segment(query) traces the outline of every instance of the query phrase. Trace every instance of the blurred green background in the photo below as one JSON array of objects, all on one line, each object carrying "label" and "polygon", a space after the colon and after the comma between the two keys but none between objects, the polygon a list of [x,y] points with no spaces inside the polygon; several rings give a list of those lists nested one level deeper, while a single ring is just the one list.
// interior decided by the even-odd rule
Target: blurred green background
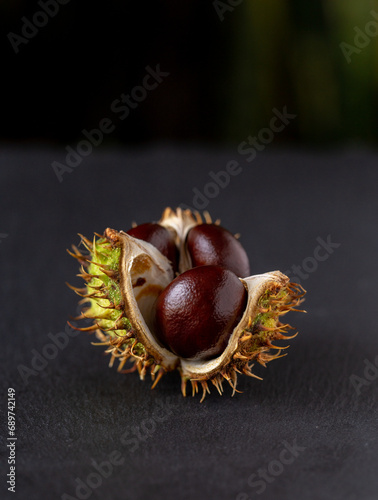
[{"label": "blurred green background", "polygon": [[[378,142],[378,23],[378,7],[377,2],[368,0],[325,0],[321,2],[305,2],[301,0],[267,0],[263,2],[243,2],[230,17],[233,27],[233,40],[232,61],[230,73],[232,93],[225,122],[225,138],[235,140],[247,129],[256,130],[264,123],[264,119],[278,103],[285,104],[298,115],[293,125],[296,129],[294,137],[303,142],[361,141]],[[361,48],[355,45],[356,27],[376,36],[358,34],[357,42]],[[372,9],[376,14],[375,18],[371,13]]]},{"label": "blurred green background", "polygon": [[378,0],[185,0],[166,0],[139,3],[126,0],[109,0],[106,4],[95,4],[87,0],[60,5],[58,13],[15,53],[9,38],[10,32],[20,36],[25,18],[31,21],[43,3],[56,0],[1,0],[0,4],[1,54],[3,63],[1,141],[39,141],[65,144],[81,138],[82,130],[96,127],[101,119],[109,115],[112,101],[142,82],[146,66],[160,66],[171,75],[135,109],[126,120],[117,123],[116,130],[105,139],[104,144],[136,144],[148,142],[201,142],[219,144],[239,143],[268,125],[274,108],[282,110],[284,106],[298,117],[275,138],[275,143],[316,144],[378,144]]}]

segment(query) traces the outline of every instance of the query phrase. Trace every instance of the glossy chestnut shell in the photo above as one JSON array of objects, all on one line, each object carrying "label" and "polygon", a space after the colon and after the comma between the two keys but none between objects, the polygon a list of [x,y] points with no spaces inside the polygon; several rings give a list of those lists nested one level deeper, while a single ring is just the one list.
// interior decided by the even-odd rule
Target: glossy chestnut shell
[{"label": "glossy chestnut shell", "polygon": [[230,270],[239,277],[246,277],[250,275],[249,259],[242,245],[231,232],[220,226],[215,224],[199,224],[192,228],[187,235],[187,249],[190,255],[193,267],[208,265],[217,265],[222,266]]},{"label": "glossy chestnut shell", "polygon": [[[234,236],[211,219],[209,214],[167,207],[158,223],[143,224],[125,232],[107,228],[102,237],[90,239],[81,236],[84,250],[73,245],[71,254],[81,265],[79,275],[86,281],[84,289],[69,285],[88,305],[75,320],[93,320],[93,324],[82,328],[73,327],[85,332],[93,332],[110,355],[110,367],[118,360],[118,371],[124,373],[137,370],[141,379],[150,372],[154,388],[165,373],[177,369],[181,377],[181,391],[185,397],[187,382],[191,384],[193,396],[202,387],[202,402],[212,383],[221,395],[224,381],[231,385],[234,395],[239,374],[260,378],[251,371],[254,361],[264,366],[272,360],[281,357],[280,350],[286,348],[275,345],[273,341],[294,338],[288,335],[291,325],[280,322],[280,316],[294,310],[302,303],[305,292],[299,284],[291,283],[288,277],[277,271],[245,277],[249,272],[248,259],[242,247]],[[177,264],[179,275],[177,279],[170,261]],[[135,365],[129,370],[126,365],[130,361]]]},{"label": "glossy chestnut shell", "polygon": [[172,267],[175,273],[177,271],[178,261],[178,252],[173,234],[169,230],[157,223],[144,223],[128,230],[126,233],[133,237],[150,243],[162,253],[172,263]]},{"label": "glossy chestnut shell", "polygon": [[170,283],[157,299],[156,312],[155,337],[167,348],[179,357],[200,360],[205,360],[217,357],[224,351],[234,329],[238,324],[245,310],[247,302],[247,293],[245,287],[233,272],[220,266],[212,266],[208,265],[194,268],[183,273]]}]

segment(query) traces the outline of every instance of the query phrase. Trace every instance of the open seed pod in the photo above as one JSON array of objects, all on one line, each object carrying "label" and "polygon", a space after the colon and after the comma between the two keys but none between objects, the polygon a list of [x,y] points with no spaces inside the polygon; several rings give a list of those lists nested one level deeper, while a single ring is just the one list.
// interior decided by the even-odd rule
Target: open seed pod
[{"label": "open seed pod", "polygon": [[[179,254],[179,275],[176,279],[170,261],[150,243],[134,237],[122,231],[106,229],[103,236],[99,235],[91,241],[81,235],[83,250],[73,246],[73,252],[68,252],[81,263],[81,276],[86,282],[86,287],[79,289],[71,286],[87,305],[77,319],[90,319],[94,324],[78,329],[88,332],[94,332],[111,357],[110,365],[119,360],[118,370],[123,373],[138,370],[141,380],[148,372],[152,376],[154,388],[165,373],[176,369],[181,373],[183,395],[185,396],[187,383],[191,383],[193,396],[201,386],[203,393],[202,402],[212,383],[222,395],[224,381],[228,381],[235,394],[238,373],[257,378],[251,371],[253,361],[265,366],[268,362],[281,356],[281,350],[287,348],[274,345],[273,341],[290,339],[295,337],[286,335],[293,327],[280,321],[280,317],[293,310],[302,302],[305,292],[300,285],[290,283],[290,279],[278,271],[242,278],[220,266],[207,266],[219,273],[228,273],[236,281],[240,280],[245,298],[242,311],[227,332],[226,341],[223,333],[222,344],[216,339],[211,341],[222,346],[212,358],[198,356],[184,357],[177,354],[157,336],[156,314],[163,291],[171,288],[176,282],[185,280],[187,274],[195,274],[190,253],[187,247],[187,237],[190,230],[198,225],[213,224],[210,217],[206,212],[204,221],[199,214],[188,211],[166,209],[159,224],[167,229],[174,238]],[[205,291],[204,308],[219,298],[210,281]],[[198,268],[198,273],[205,274],[206,267]],[[128,370],[125,365],[128,360],[134,364]],[[204,309],[206,316],[211,316],[211,309]],[[185,345],[185,328],[181,328],[183,339]],[[182,300],[182,308],[187,303]],[[193,310],[193,320],[197,313]]]}]

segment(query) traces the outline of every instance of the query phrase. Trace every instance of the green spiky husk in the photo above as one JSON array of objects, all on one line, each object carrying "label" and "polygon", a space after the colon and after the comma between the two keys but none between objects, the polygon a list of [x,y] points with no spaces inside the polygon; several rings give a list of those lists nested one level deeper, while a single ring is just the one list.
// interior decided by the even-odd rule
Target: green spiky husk
[{"label": "green spiky husk", "polygon": [[[119,264],[121,256],[121,249],[118,240],[97,235],[92,242],[82,236],[82,245],[87,249],[86,253],[73,246],[74,253],[68,252],[82,264],[80,276],[86,281],[86,287],[82,289],[74,289],[88,306],[77,319],[92,319],[94,325],[79,330],[95,333],[100,342],[93,344],[106,346],[106,353],[111,354],[110,367],[117,358],[119,360],[118,371],[125,373],[137,370],[142,380],[148,371],[154,381],[153,388],[167,370],[152,357],[140,341],[124,311],[124,302],[121,289]],[[199,377],[194,376],[188,377],[178,365],[182,380],[181,390],[185,397],[187,381],[191,383],[193,396],[201,385],[203,393],[202,401],[209,390],[208,382],[212,383],[221,395],[223,391],[223,382],[227,381],[235,394],[238,374],[243,374],[260,379],[252,371],[253,361],[265,366],[269,361],[282,357],[281,350],[287,348],[277,346],[271,342],[278,340],[294,338],[286,335],[292,326],[281,323],[279,318],[300,304],[304,294],[300,286],[292,283],[288,283],[284,286],[272,286],[263,293],[258,302],[257,314],[249,320],[248,327],[240,333],[237,349],[229,361],[218,373]],[[123,368],[129,359],[134,365],[129,369]]]},{"label": "green spiky husk", "polygon": [[[85,247],[86,252],[73,246],[74,253],[68,252],[82,264],[80,276],[86,281],[86,288],[80,289],[70,286],[79,295],[83,298],[81,303],[88,306],[82,310],[81,315],[74,319],[92,319],[94,324],[90,327],[77,329],[81,331],[94,332],[100,341],[92,344],[107,346],[106,353],[111,355],[109,365],[113,366],[115,360],[119,359],[118,371],[125,373],[137,370],[142,380],[148,368],[153,379],[161,370],[161,366],[147,353],[143,344],[139,342],[131,324],[123,310],[124,303],[121,291],[119,265],[121,254],[121,249],[117,243],[99,235],[91,241],[81,235],[81,244]],[[130,369],[124,369],[124,365],[129,359],[135,363]]]},{"label": "green spiky husk", "polygon": [[185,396],[187,382],[191,382],[193,395],[198,392],[200,385],[203,392],[201,402],[209,391],[208,381],[212,383],[221,395],[223,391],[223,385],[225,381],[231,386],[233,393],[238,392],[236,388],[238,373],[262,380],[252,372],[253,362],[256,362],[265,367],[268,362],[287,355],[280,352],[288,347],[278,346],[272,343],[278,340],[288,340],[296,337],[297,333],[291,336],[286,335],[293,327],[280,321],[280,317],[291,311],[306,312],[295,308],[302,302],[305,291],[299,284],[289,283],[285,286],[272,286],[261,296],[258,302],[258,314],[253,318],[249,318],[248,327],[241,332],[236,351],[229,362],[218,373],[206,378],[189,378],[183,377],[182,384],[182,391]]}]

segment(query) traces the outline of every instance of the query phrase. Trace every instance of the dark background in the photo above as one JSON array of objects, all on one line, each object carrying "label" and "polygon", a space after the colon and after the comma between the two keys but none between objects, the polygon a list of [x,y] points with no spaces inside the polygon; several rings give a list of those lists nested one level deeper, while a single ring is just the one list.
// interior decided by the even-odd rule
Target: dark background
[{"label": "dark background", "polygon": [[[232,1],[197,0],[138,2],[110,0],[105,3],[69,1],[44,23],[43,16],[35,21],[43,25],[30,37],[13,48],[8,36],[22,36],[24,24],[31,23],[42,7],[34,0],[1,0],[0,7],[1,58],[2,62],[0,139],[8,141],[41,141],[64,145],[80,139],[82,130],[96,127],[101,119],[109,115],[110,104],[122,93],[128,94],[134,86],[141,84],[147,66],[159,65],[171,75],[120,123],[103,145],[144,143],[152,141],[182,141],[214,143],[238,143],[248,134],[255,134],[269,122],[273,107],[281,109],[285,105],[300,117],[292,127],[284,131],[275,141],[304,144],[363,143],[376,144],[378,128],[378,36],[356,40],[361,49],[355,46],[356,28],[364,31],[369,22],[374,21],[370,10],[378,11],[377,0],[328,0],[305,2],[301,0]],[[343,42],[354,47],[360,53],[352,53],[348,62],[340,47]]]},{"label": "dark background", "polygon": [[[16,55],[6,35],[21,33],[24,15],[29,21],[40,8],[35,1],[2,1],[0,5],[1,61],[0,179],[1,353],[1,486],[4,498],[61,499],[66,494],[75,498],[76,477],[84,481],[94,471],[92,461],[103,462],[117,449],[124,460],[87,498],[143,500],[147,498],[245,500],[251,498],[372,500],[377,498],[377,379],[374,373],[357,392],[351,381],[363,376],[367,362],[378,364],[376,316],[377,248],[377,40],[376,36],[347,64],[339,43],[353,44],[356,26],[364,28],[378,2],[337,0],[306,2],[295,0],[244,1],[219,17],[213,2],[76,2],[70,0]],[[205,193],[214,173],[225,170],[229,161],[237,162],[242,171],[203,205],[230,230],[242,233],[242,242],[250,257],[252,274],[278,269],[286,273],[313,256],[320,237],[341,245],[301,282],[308,291],[305,307],[309,314],[291,314],[288,319],[299,331],[285,357],[255,370],[263,382],[240,376],[238,393],[232,399],[229,388],[221,398],[214,390],[201,405],[198,397],[182,399],[178,374],[165,376],[154,391],[135,374],[121,375],[111,369],[101,347],[92,346],[89,333],[75,337],[39,372],[22,381],[20,366],[30,368],[35,352],[41,353],[77,310],[77,298],[63,283],[79,284],[76,262],[65,253],[72,243],[79,244],[78,232],[89,236],[108,227],[127,230],[134,219],[139,223],[159,219],[165,206],[196,206],[195,193]],[[158,65],[170,75],[138,105],[80,164],[58,178],[52,168],[53,162],[65,163],[67,144],[74,149],[86,130],[97,128],[101,119],[112,116],[110,103],[142,83],[147,68]],[[250,161],[238,152],[239,143],[269,125],[273,110],[285,108],[297,117]],[[6,397],[9,386],[16,389],[17,436],[16,495],[6,491]],[[259,496],[250,476],[277,461],[286,442],[305,448]],[[162,405],[167,416],[139,440],[136,450],[120,439],[129,430],[130,436],[153,418]]]},{"label": "dark background", "polygon": [[[78,231],[89,236],[108,227],[128,229],[133,219],[139,222],[158,219],[165,205],[191,204],[194,185],[201,189],[209,180],[208,172],[221,170],[229,159],[238,158],[233,150],[221,151],[164,147],[137,152],[94,153],[60,184],[48,166],[56,150],[27,150],[23,153],[2,149],[1,201],[2,231],[8,235],[0,240],[2,295],[1,329],[3,340],[1,355],[3,401],[1,423],[4,431],[6,390],[13,386],[17,392],[17,492],[4,498],[61,499],[64,493],[75,496],[75,478],[85,480],[93,470],[91,460],[102,462],[116,449],[125,460],[89,497],[103,499],[235,499],[258,498],[257,489],[248,484],[249,476],[278,458],[285,441],[306,448],[267,488],[260,498],[374,500],[377,494],[377,372],[357,392],[351,381],[352,376],[364,377],[365,360],[378,364],[378,345],[376,319],[377,248],[377,154],[359,151],[330,153],[281,151],[260,153],[252,165],[241,159],[242,172],[206,207],[233,232],[240,232],[254,274],[277,269],[285,271],[314,255],[318,236],[341,245],[301,283],[308,290],[306,308],[309,314],[291,313],[288,319],[300,332],[292,342],[286,357],[273,362],[266,369],[257,366],[254,371],[264,378],[262,382],[242,376],[239,380],[240,393],[232,398],[230,387],[221,398],[214,389],[201,405],[199,397],[182,399],[178,374],[166,375],[152,392],[150,380],[141,382],[136,374],[121,375],[109,367],[102,348],[90,345],[94,338],[84,333],[74,338],[43,369],[23,382],[19,365],[31,368],[33,349],[40,353],[51,340],[47,335],[63,331],[69,315],[77,315],[77,297],[63,283],[79,284],[77,264],[65,251],[72,242],[79,244]],[[174,407],[138,447],[121,443],[121,435],[153,417],[159,404],[168,402]],[[2,490],[5,484],[5,439],[2,445]]]}]

